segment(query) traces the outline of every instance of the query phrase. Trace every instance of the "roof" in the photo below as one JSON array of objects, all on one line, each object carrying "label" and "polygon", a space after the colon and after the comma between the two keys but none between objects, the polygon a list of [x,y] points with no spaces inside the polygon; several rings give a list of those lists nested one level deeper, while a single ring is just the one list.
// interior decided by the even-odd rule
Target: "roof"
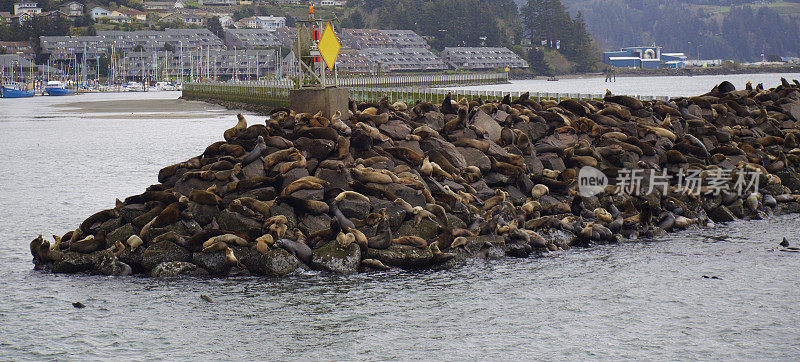
[{"label": "roof", "polygon": [[641,58],[637,57],[609,57],[609,60],[642,60]]},{"label": "roof", "polygon": [[106,9],[98,6],[93,8],[92,7],[91,11],[94,11],[98,9],[105,11],[110,11]]},{"label": "roof", "polygon": [[135,9],[127,8],[121,8],[115,11],[127,15],[146,15],[146,13]]}]

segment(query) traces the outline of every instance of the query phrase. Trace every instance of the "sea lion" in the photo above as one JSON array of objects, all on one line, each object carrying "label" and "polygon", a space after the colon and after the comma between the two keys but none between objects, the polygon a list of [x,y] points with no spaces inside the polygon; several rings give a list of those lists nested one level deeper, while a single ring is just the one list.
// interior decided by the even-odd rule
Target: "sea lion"
[{"label": "sea lion", "polygon": [[103,230],[99,230],[96,235],[90,235],[87,237],[70,245],[69,250],[85,254],[88,254],[105,248],[106,236],[106,232]]},{"label": "sea lion", "polygon": [[286,238],[282,238],[277,241],[276,245],[284,249],[290,253],[306,265],[310,265],[313,254],[312,250],[306,245]]},{"label": "sea lion", "polygon": [[244,116],[240,112],[237,116],[238,121],[236,125],[231,128],[226,130],[223,135],[226,141],[230,141],[235,138],[247,128],[247,122]]},{"label": "sea lion", "polygon": [[384,264],[379,260],[375,259],[365,259],[361,261],[361,265],[365,267],[381,270],[389,270],[390,268]]},{"label": "sea lion", "polygon": [[334,200],[338,202],[345,199],[353,199],[360,200],[368,202],[370,201],[369,198],[357,192],[353,191],[342,191],[336,196]]},{"label": "sea lion", "polygon": [[99,227],[103,223],[111,219],[119,216],[117,210],[113,209],[109,209],[100,211],[92,215],[82,222],[80,226],[81,231],[85,233],[90,233],[92,229]]},{"label": "sea lion", "polygon": [[292,195],[291,194],[297,191],[306,189],[311,190],[322,190],[326,186],[330,184],[326,181],[312,176],[306,176],[291,183],[284,188],[281,193],[282,196]]},{"label": "sea lion", "polygon": [[375,249],[385,249],[392,245],[392,231],[390,227],[389,222],[386,216],[386,209],[382,208],[378,213],[380,218],[377,222],[376,231],[376,235],[368,240],[368,247]]},{"label": "sea lion", "polygon": [[268,148],[263,137],[259,135],[257,139],[257,143],[253,150],[249,153],[242,159],[240,163],[244,166],[246,166],[255,161],[261,158],[262,153]]},{"label": "sea lion", "polygon": [[264,234],[256,239],[256,244],[254,247],[259,253],[264,254],[271,250],[271,246],[275,244],[272,235],[268,234]]},{"label": "sea lion", "polygon": [[136,250],[137,248],[143,244],[143,240],[137,235],[131,235],[126,241],[126,243],[131,251],[132,252]]},{"label": "sea lion", "polygon": [[402,245],[406,245],[416,247],[421,249],[425,249],[428,245],[426,241],[420,237],[416,236],[402,236],[395,239],[392,239],[392,243]]}]

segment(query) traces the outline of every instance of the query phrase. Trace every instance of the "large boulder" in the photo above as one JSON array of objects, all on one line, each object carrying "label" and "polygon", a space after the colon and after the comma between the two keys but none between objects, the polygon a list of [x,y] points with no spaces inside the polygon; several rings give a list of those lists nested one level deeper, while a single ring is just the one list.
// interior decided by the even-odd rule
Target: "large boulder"
[{"label": "large boulder", "polygon": [[254,239],[262,235],[261,230],[262,224],[255,220],[244,216],[238,213],[225,209],[216,216],[221,230],[237,231],[247,235]]},{"label": "large boulder", "polygon": [[381,250],[377,249],[368,249],[366,258],[379,260],[389,266],[394,266],[407,269],[422,268],[431,266],[433,259],[433,252],[428,248],[422,249],[406,245],[392,244],[389,248]]},{"label": "large boulder", "polygon": [[369,201],[358,199],[343,199],[338,203],[338,207],[346,217],[351,218],[363,219],[369,214],[370,210],[370,205]]},{"label": "large boulder", "polygon": [[129,237],[138,233],[137,228],[131,224],[126,224],[118,228],[107,234],[106,239],[106,244],[108,248],[113,245],[118,241],[122,242],[123,244],[127,241]]},{"label": "large boulder", "polygon": [[311,264],[312,268],[336,273],[349,274],[357,272],[361,257],[360,246],[354,243],[345,248],[341,248],[337,242],[332,241],[314,250]]},{"label": "large boulder", "polygon": [[207,276],[208,272],[204,269],[200,268],[196,265],[188,262],[176,261],[171,262],[165,262],[159,264],[151,270],[150,275],[152,277],[174,277],[179,275],[200,276]]},{"label": "large boulder", "polygon": [[263,255],[257,251],[253,250],[245,254],[239,259],[242,264],[244,264],[249,271],[254,274],[270,276],[282,276],[288,274],[301,267],[302,263],[295,257],[287,251],[281,248],[270,250]]},{"label": "large boulder", "polygon": [[464,158],[468,166],[474,166],[479,168],[482,173],[486,173],[491,170],[491,163],[490,159],[486,155],[486,154],[479,150],[471,147],[457,147],[457,149],[461,154]]},{"label": "large boulder", "polygon": [[442,154],[444,158],[452,164],[455,168],[460,169],[467,167],[467,163],[463,156],[452,143],[446,141],[439,137],[428,137],[420,142],[420,146],[423,151],[427,152],[432,150],[436,150]]},{"label": "large boulder", "polygon": [[478,110],[473,116],[471,121],[474,126],[480,127],[487,131],[490,140],[498,140],[501,134],[502,128],[498,122],[498,121],[481,110]]},{"label": "large boulder", "polygon": [[187,261],[191,260],[191,253],[186,249],[168,240],[166,240],[153,244],[146,248],[142,257],[142,267],[149,271],[157,265],[163,262],[176,261]]},{"label": "large boulder", "polygon": [[65,252],[62,258],[56,261],[53,265],[52,271],[55,273],[74,273],[91,271],[92,270],[97,259],[98,253],[86,254],[75,252]]},{"label": "large boulder", "polygon": [[381,132],[395,140],[404,140],[407,135],[411,133],[412,129],[401,120],[391,120],[386,123],[381,125],[378,127]]},{"label": "large boulder", "polygon": [[428,218],[423,218],[418,225],[414,225],[413,219],[402,224],[397,231],[398,236],[417,236],[429,241],[430,242],[436,239],[439,234],[439,225]]}]

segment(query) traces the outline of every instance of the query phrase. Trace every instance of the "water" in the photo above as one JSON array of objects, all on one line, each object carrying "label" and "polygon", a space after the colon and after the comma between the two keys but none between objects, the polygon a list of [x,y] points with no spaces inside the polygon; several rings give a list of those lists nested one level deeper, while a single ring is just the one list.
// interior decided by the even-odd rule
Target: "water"
[{"label": "water", "polygon": [[[737,222],[710,229],[681,232],[657,239],[555,253],[540,259],[473,260],[458,269],[443,271],[393,271],[347,276],[307,273],[286,278],[184,279],[160,280],[150,278],[55,275],[33,271],[27,244],[38,234],[63,234],[97,210],[114,206],[114,199],[139,193],[155,181],[160,167],[195,156],[236,122],[232,114],[216,108],[171,101],[177,93],[88,95],[64,98],[37,97],[31,100],[0,100],[0,211],[0,359],[200,359],[412,359],[417,358],[492,359],[796,359],[800,351],[800,254],[773,251],[783,235],[800,245],[800,221],[796,216],[784,216],[765,221]],[[52,104],[93,100],[150,100],[142,112],[111,112],[117,103],[86,103],[106,113],[72,112]],[[216,303],[207,303],[198,296],[208,294]],[[81,301],[87,308],[73,309],[73,301]],[[176,110],[162,114],[165,103]],[[263,117],[249,116],[252,123]]]},{"label": "water", "polygon": [[564,79],[554,82],[545,79],[527,80],[514,80],[509,84],[482,86],[458,87],[454,89],[488,90],[509,92],[514,91],[527,92],[574,93],[605,95],[606,88],[616,94],[654,96],[667,96],[671,97],[700,95],[709,91],[716,85],[727,79],[738,89],[743,89],[749,80],[754,87],[759,83],[763,83],[765,88],[775,87],[780,84],[780,77],[784,77],[788,80],[795,79],[800,79],[800,73],[773,73],[771,74],[739,74],[719,76],[710,75],[698,76],[631,77],[617,77],[615,82],[605,82],[605,77]]}]

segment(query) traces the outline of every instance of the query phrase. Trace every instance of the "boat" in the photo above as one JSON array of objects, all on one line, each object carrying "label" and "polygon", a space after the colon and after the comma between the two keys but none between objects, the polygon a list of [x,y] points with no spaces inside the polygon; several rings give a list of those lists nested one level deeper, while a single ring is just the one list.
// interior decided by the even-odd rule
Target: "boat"
[{"label": "boat", "polygon": [[551,76],[551,77],[546,80],[548,81],[558,81],[559,79],[554,76]]},{"label": "boat", "polygon": [[75,93],[74,91],[66,89],[63,83],[59,81],[49,81],[45,87],[45,91],[47,95],[53,96],[74,95]]},{"label": "boat", "polygon": [[155,86],[156,90],[163,91],[174,91],[178,90],[176,85],[172,82],[157,82]]},{"label": "boat", "polygon": [[0,89],[0,98],[20,98],[33,97],[36,92],[33,90],[28,90],[22,89],[25,87],[19,86],[3,85]]},{"label": "boat", "polygon": [[144,91],[144,87],[142,83],[136,82],[128,82],[124,84],[123,85],[123,91],[136,91],[134,92]]}]

